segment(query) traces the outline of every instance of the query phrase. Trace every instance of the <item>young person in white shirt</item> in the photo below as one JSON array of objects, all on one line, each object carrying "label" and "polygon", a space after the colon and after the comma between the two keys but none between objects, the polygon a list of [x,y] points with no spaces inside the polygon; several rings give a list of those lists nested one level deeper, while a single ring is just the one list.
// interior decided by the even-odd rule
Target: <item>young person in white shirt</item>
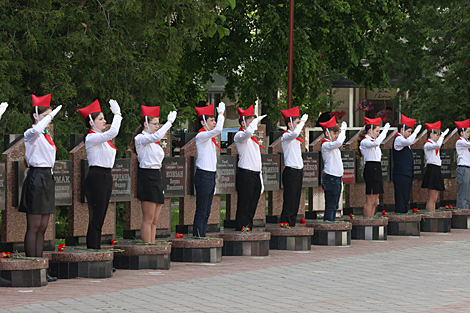
[{"label": "young person in white shirt", "polygon": [[341,129],[338,129],[335,117],[333,117],[328,121],[320,124],[323,130],[325,138],[322,140],[321,147],[321,152],[324,165],[323,173],[321,179],[321,183],[325,196],[325,206],[324,221],[335,221],[336,214],[339,204],[342,188],[342,178],[344,171],[341,157],[341,153],[339,149],[342,145],[346,137],[345,132],[347,128],[346,122],[342,122]]},{"label": "young person in white shirt", "polygon": [[262,167],[260,145],[254,134],[258,127],[258,125],[266,115],[258,117],[254,114],[254,109],[252,104],[248,109],[244,110],[238,107],[240,117],[239,122],[241,126],[239,130],[234,137],[234,141],[236,145],[239,156],[236,179],[236,186],[238,197],[236,217],[236,230],[240,231],[244,227],[249,227],[251,230],[253,226],[253,220],[261,193],[264,191],[261,171]]},{"label": "young person in white shirt", "polygon": [[142,116],[139,127],[135,131],[133,138],[130,144],[130,148],[137,156],[139,164],[137,188],[137,196],[141,201],[142,214],[141,233],[141,238],[143,242],[155,243],[156,231],[156,227],[162,207],[164,203],[164,194],[162,181],[160,172],[165,153],[160,144],[160,141],[171,127],[176,118],[177,112],[173,111],[169,113],[166,123],[160,128],[159,120],[160,106],[152,107],[141,105],[141,110]]},{"label": "young person in white shirt", "polygon": [[298,106],[287,110],[282,110],[281,113],[284,118],[288,129],[283,134],[281,140],[284,158],[285,167],[282,174],[282,179],[284,188],[283,197],[283,206],[280,219],[281,223],[287,223],[291,226],[295,226],[301,198],[303,173],[303,164],[301,144],[306,142],[302,139],[298,137],[308,119],[308,115],[304,114],[301,119]]},{"label": "young person in white shirt", "polygon": [[193,225],[193,236],[200,237],[205,237],[207,228],[208,219],[210,215],[212,202],[216,184],[215,180],[217,160],[217,149],[220,149],[214,138],[221,133],[224,125],[224,118],[225,104],[220,102],[217,109],[218,115],[216,123],[214,112],[214,104],[204,107],[196,107],[195,109],[198,116],[198,123],[201,127],[196,136],[196,147],[197,151],[196,170],[194,181],[196,192],[196,208]]},{"label": "young person in white shirt", "polygon": [[456,149],[458,157],[457,159],[456,180],[458,186],[456,207],[460,209],[469,209],[470,201],[470,144],[469,140],[470,136],[470,119],[463,121],[456,121],[454,122],[458,130],[460,138],[456,142]]},{"label": "young person in white shirt", "polygon": [[378,198],[380,193],[384,193],[383,184],[381,165],[381,159],[382,153],[380,147],[380,145],[386,137],[390,125],[388,122],[385,126],[381,134],[380,129],[381,118],[370,119],[366,117],[364,117],[365,126],[359,137],[358,157],[363,157],[365,162],[363,177],[366,184],[366,201],[364,208],[363,215],[366,217],[372,217],[375,213]]},{"label": "young person in white shirt", "polygon": [[114,115],[113,121],[109,130],[104,132],[106,125],[106,121],[100,107],[98,100],[86,107],[78,110],[85,122],[88,132],[84,138],[89,168],[89,170],[83,186],[83,191],[87,199],[89,212],[89,222],[86,241],[87,248],[92,249],[101,249],[101,232],[111,196],[112,188],[112,179],[111,170],[114,165],[117,150],[110,141],[118,135],[122,119],[120,108],[117,102],[111,99],[109,102],[111,111]]},{"label": "young person in white shirt", "polygon": [[[33,126],[24,132],[25,153],[25,160],[29,169],[27,176],[23,183],[19,211],[26,213],[27,225],[27,229],[24,240],[25,252],[27,257],[43,257],[44,236],[48,223],[50,215],[55,213],[55,184],[52,171],[55,163],[56,153],[57,148],[54,143],[46,128],[61,108],[61,105],[54,110],[50,109],[51,95],[50,94],[40,97],[32,96],[33,107],[30,113]],[[58,278],[47,276],[47,281],[54,281]]]},{"label": "young person in white shirt", "polygon": [[446,129],[441,135],[440,127],[441,129],[441,122],[439,121],[435,123],[425,123],[425,126],[428,132],[428,138],[425,143],[423,148],[424,150],[426,161],[426,168],[422,183],[421,188],[428,189],[428,199],[426,207],[426,210],[430,211],[434,211],[437,200],[440,192],[445,190],[444,181],[441,170],[440,148],[444,139],[450,129]]},{"label": "young person in white shirt", "polygon": [[398,125],[398,131],[394,138],[392,151],[393,167],[393,178],[395,197],[395,213],[407,213],[409,209],[409,205],[413,181],[414,175],[414,160],[412,151],[410,146],[414,143],[415,139],[421,128],[419,124],[412,133],[412,129],[416,123],[416,119],[411,119],[401,114],[401,124]]}]

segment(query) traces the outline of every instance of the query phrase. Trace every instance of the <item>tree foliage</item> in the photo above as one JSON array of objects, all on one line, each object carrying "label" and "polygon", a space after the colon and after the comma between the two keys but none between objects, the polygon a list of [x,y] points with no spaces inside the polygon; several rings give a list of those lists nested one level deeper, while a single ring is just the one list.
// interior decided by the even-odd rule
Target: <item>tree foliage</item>
[{"label": "tree foliage", "polygon": [[[385,65],[389,56],[382,42],[386,35],[393,38],[405,15],[405,9],[400,2],[391,0],[359,1],[335,0],[331,1],[309,0],[295,0],[293,91],[293,105],[300,105],[302,111],[317,114],[331,98],[323,94],[330,88],[332,81],[344,76],[368,88],[388,83]],[[200,54],[192,57],[195,62],[203,64],[208,73],[215,72],[225,75],[227,79],[226,94],[233,99],[239,93],[238,104],[246,108],[258,98],[273,121],[280,117],[278,98],[278,90],[287,90],[289,0],[238,0],[235,10],[226,9],[222,13],[227,19],[220,23],[230,30],[230,35],[221,39],[207,38],[202,39]],[[370,60],[370,67],[363,67],[361,60]]]},{"label": "tree foliage", "polygon": [[63,104],[61,114],[55,118],[56,140],[59,150],[58,158],[68,158],[69,142],[68,133],[84,133],[84,122],[76,111],[98,98],[104,113],[109,115],[108,99],[113,98],[120,103],[124,118],[119,137],[121,138],[120,153],[124,153],[128,140],[125,133],[133,132],[140,118],[139,105],[162,105],[162,119],[173,107],[172,99],[182,99],[181,94],[175,94],[175,84],[187,85],[193,78],[181,75],[180,61],[184,53],[192,51],[200,45],[200,38],[219,32],[224,35],[229,31],[219,24],[221,10],[230,5],[234,5],[233,0],[207,0],[203,1],[181,0],[150,1],[146,0],[84,0],[76,1],[48,0],[13,1],[0,0],[0,100],[9,102],[10,106],[0,124],[4,133],[22,133],[30,123],[31,94],[42,95],[52,92],[52,106]]},{"label": "tree foliage", "polygon": [[470,42],[469,38],[470,30],[470,7],[467,1],[459,0],[455,1],[417,1],[400,31],[400,40],[390,41],[391,64],[390,62],[391,75],[401,77],[397,86],[404,91],[409,90],[409,99],[402,98],[402,109],[404,113],[423,122],[432,123],[438,120],[442,121],[443,127],[453,127],[453,121],[468,119],[470,112],[469,100],[470,96]]}]

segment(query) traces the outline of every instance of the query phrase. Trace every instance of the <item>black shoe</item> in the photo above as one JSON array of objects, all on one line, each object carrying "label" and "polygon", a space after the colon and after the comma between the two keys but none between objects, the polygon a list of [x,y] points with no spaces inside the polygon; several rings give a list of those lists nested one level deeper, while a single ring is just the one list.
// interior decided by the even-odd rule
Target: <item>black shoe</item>
[{"label": "black shoe", "polygon": [[113,273],[116,272],[116,268],[113,267],[112,270]]},{"label": "black shoe", "polygon": [[53,277],[48,274],[46,274],[47,281],[49,282],[53,282],[58,280],[58,279],[57,277]]}]

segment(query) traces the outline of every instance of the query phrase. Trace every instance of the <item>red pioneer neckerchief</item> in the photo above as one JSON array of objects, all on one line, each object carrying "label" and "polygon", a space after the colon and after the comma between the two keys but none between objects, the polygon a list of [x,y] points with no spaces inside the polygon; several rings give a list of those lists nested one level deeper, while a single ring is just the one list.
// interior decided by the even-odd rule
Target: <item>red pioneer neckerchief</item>
[{"label": "red pioneer neckerchief", "polygon": [[[296,141],[297,140],[303,143],[305,142],[302,138],[298,137],[296,137]],[[286,134],[287,133],[288,133],[287,129],[282,135]]]},{"label": "red pioneer neckerchief", "polygon": [[[112,148],[116,150],[119,150],[110,142],[112,141],[107,141],[107,142],[110,146]],[[96,133],[92,130],[90,130],[87,135],[92,133]]]},{"label": "red pioneer neckerchief", "polygon": [[[50,135],[47,130],[44,130],[43,133],[45,138],[48,142],[51,145],[55,147],[55,148],[57,152],[57,148]],[[33,128],[32,126],[31,128]]]},{"label": "red pioneer neckerchief", "polygon": [[[218,144],[216,142],[215,137],[212,137],[212,141],[219,150],[222,151],[222,150]],[[201,128],[198,132],[198,134],[202,132],[204,132],[207,130],[203,128]]]},{"label": "red pioneer neckerchief", "polygon": [[[426,140],[425,144],[426,143],[431,143],[432,145],[433,142],[429,140]],[[437,154],[438,156],[439,149],[435,149],[436,156]],[[470,149],[469,150],[470,152]]]},{"label": "red pioneer neckerchief", "polygon": [[[260,148],[265,149],[265,147],[261,146],[255,136],[252,136],[251,138]],[[244,131],[243,128],[240,127],[239,131]]]}]

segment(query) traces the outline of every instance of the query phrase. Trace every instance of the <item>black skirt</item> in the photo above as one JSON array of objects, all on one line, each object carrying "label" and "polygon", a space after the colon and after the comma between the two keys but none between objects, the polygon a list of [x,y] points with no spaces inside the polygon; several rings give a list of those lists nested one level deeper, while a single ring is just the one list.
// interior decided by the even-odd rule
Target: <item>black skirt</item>
[{"label": "black skirt", "polygon": [[137,193],[137,197],[142,201],[147,201],[162,204],[164,203],[164,191],[162,182],[161,178],[161,174],[159,169],[145,169],[139,168],[138,174]]},{"label": "black skirt", "polygon": [[19,207],[19,211],[21,212],[33,214],[55,214],[55,182],[50,168],[40,167],[31,167],[23,184],[21,195],[21,199]]},{"label": "black skirt", "polygon": [[384,193],[381,166],[381,162],[366,162],[365,169],[364,167],[363,177],[366,184],[366,194],[379,194]]},{"label": "black skirt", "polygon": [[427,164],[425,172],[423,179],[421,188],[426,188],[440,191],[444,191],[445,190],[444,181],[441,171],[441,167],[433,164]]}]

